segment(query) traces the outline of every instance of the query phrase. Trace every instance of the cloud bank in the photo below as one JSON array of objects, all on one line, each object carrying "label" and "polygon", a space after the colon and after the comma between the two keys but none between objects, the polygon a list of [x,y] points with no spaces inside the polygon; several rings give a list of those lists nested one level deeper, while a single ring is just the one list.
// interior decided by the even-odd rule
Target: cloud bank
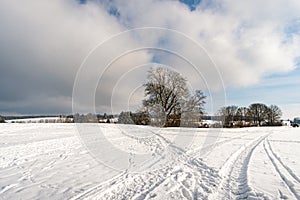
[{"label": "cloud bank", "polygon": [[[265,78],[275,74],[289,73],[296,69],[300,54],[300,2],[296,0],[279,1],[269,0],[263,2],[256,0],[235,1],[229,0],[222,1],[218,0],[210,1],[203,0],[191,10],[189,6],[179,1],[167,0],[140,0],[87,1],[83,3],[73,0],[32,1],[2,0],[0,4],[0,85],[0,112],[38,113],[67,113],[72,112],[72,91],[75,78],[81,64],[91,50],[114,35],[132,28],[147,27],[160,27],[178,31],[200,44],[218,67],[226,88],[238,88],[259,85]],[[129,74],[127,71],[137,66],[155,61],[172,67],[181,73],[189,80],[193,88],[205,87],[204,81],[194,76],[187,63],[171,55],[156,51],[144,51],[128,54],[114,64],[100,83],[95,92],[98,107],[100,112],[110,112],[111,97],[115,96],[116,112],[120,110],[129,99],[135,105],[142,97],[142,90],[139,89],[146,77],[145,72],[152,65],[148,65],[143,69],[136,70]],[[145,42],[154,46],[177,49],[184,54],[198,56],[194,53],[197,49],[190,45],[180,42],[174,42],[168,34],[158,34],[138,36],[130,35],[122,41],[123,46],[134,47]],[[214,85],[215,72],[211,70],[211,63],[205,59],[194,64],[201,66],[205,81],[210,85]],[[110,45],[106,53],[112,55],[117,49]],[[95,70],[102,72],[106,66],[99,66],[95,65]],[[87,80],[98,74],[86,75]],[[113,86],[117,86],[116,92],[112,94]],[[132,99],[133,91],[137,91],[138,95],[134,94]],[[84,112],[85,107],[83,102],[82,108]],[[217,85],[214,92],[218,92]]]}]

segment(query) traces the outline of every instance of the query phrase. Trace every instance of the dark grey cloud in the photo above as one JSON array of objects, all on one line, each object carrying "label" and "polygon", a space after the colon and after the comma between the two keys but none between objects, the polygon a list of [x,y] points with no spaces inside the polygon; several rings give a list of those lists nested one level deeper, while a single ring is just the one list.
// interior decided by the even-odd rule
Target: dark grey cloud
[{"label": "dark grey cloud", "polygon": [[109,15],[99,6],[92,4],[81,5],[75,1],[58,1],[44,2],[28,1],[24,2],[14,1],[1,1],[0,6],[0,82],[1,86],[0,91],[0,112],[27,113],[67,113],[72,112],[71,107],[71,101],[73,85],[77,71],[84,58],[94,46],[112,34],[119,32],[119,28],[114,18]]}]

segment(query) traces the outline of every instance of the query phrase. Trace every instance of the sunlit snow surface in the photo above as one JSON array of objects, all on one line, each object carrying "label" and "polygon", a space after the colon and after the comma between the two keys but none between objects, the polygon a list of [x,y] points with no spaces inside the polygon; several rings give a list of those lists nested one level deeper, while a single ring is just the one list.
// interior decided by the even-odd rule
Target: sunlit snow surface
[{"label": "sunlit snow surface", "polygon": [[168,199],[236,199],[240,198],[265,199],[300,199],[300,129],[287,127],[228,129],[159,128],[140,126],[108,124],[81,124],[79,128],[74,124],[9,124],[0,124],[0,199]]}]

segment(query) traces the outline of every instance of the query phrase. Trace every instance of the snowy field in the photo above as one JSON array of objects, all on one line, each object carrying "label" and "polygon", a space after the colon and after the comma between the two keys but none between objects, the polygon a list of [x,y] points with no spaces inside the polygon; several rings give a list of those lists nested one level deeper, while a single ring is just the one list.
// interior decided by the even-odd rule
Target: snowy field
[{"label": "snowy field", "polygon": [[158,128],[140,126],[105,124],[31,124],[8,124],[0,124],[0,199],[165,199],[295,199],[300,199],[300,129],[287,127],[228,129]]}]

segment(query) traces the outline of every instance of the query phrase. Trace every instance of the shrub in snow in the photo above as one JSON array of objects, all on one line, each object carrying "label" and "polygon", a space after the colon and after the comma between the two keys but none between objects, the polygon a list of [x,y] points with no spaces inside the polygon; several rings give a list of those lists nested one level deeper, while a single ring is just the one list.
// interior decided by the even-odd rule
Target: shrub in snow
[{"label": "shrub in snow", "polygon": [[118,123],[123,124],[135,124],[131,116],[132,115],[131,112],[121,112],[119,116]]}]

